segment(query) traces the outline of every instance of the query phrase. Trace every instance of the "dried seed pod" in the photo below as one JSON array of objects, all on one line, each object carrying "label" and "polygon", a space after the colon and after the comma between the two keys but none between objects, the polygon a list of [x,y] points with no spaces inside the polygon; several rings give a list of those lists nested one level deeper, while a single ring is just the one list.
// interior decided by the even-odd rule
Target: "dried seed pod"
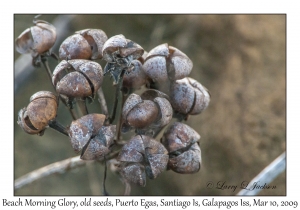
[{"label": "dried seed pod", "polygon": [[20,110],[18,116],[18,123],[25,132],[31,134],[42,134],[44,130],[48,125],[50,121],[55,119],[57,112],[58,103],[57,98],[54,94],[48,91],[40,91],[31,96],[30,101],[30,102],[27,107]]},{"label": "dried seed pod", "polygon": [[105,67],[104,72],[105,74],[109,72],[113,78],[115,82],[118,82],[119,76],[121,74],[122,70],[130,71],[135,68],[134,64],[132,64],[132,61],[138,59],[143,55],[144,51],[142,47],[136,43],[130,40],[125,38],[122,34],[111,37],[107,40],[104,45],[102,51],[103,55],[103,59],[107,61],[108,62]]},{"label": "dried seed pod", "polygon": [[123,132],[127,132],[131,128],[135,128],[141,130],[146,130],[158,128],[162,127],[169,123],[172,118],[173,111],[171,105],[167,99],[168,97],[163,93],[159,91],[150,89],[146,91],[140,96],[134,93],[130,95],[125,102],[123,108],[122,115],[123,119],[122,130]]},{"label": "dried seed pod", "polygon": [[113,143],[116,130],[116,126],[114,125],[107,126],[103,126],[105,119],[105,115],[99,114],[88,114],[72,122],[68,130],[68,134],[70,138],[72,147],[76,153],[82,150],[81,159],[88,160],[94,160],[98,158],[103,157],[108,154],[111,150],[110,149]]},{"label": "dried seed pod", "polygon": [[103,74],[101,66],[97,63],[92,61],[80,59],[73,59],[75,60],[64,61],[66,60],[61,61],[57,66],[53,72],[52,82],[56,88],[56,91],[60,94],[62,94],[72,98],[94,96],[97,91],[101,86],[103,81]]},{"label": "dried seed pod", "polygon": [[16,50],[20,53],[22,54],[31,53],[32,57],[36,57],[50,50],[55,43],[56,39],[56,30],[54,26],[47,22],[42,20],[35,20],[34,22],[34,26],[31,27],[22,32],[16,40]]},{"label": "dried seed pod", "polygon": [[159,109],[159,115],[157,120],[154,124],[153,127],[160,128],[166,125],[171,121],[173,114],[173,110],[171,105],[169,101],[169,97],[167,95],[160,91],[152,89],[150,89],[142,93],[141,98],[144,100],[151,100],[155,102],[158,105]]},{"label": "dried seed pod", "polygon": [[117,158],[120,163],[120,174],[128,181],[142,186],[146,186],[146,175],[151,179],[155,178],[164,170],[165,170],[168,162],[168,158],[167,151],[162,144],[156,141],[152,138],[147,136],[141,135],[137,135],[125,144],[119,154],[118,158]]},{"label": "dried seed pod", "polygon": [[134,66],[133,67],[130,71],[126,71],[126,72],[123,78],[123,87],[129,89],[135,89],[139,88],[147,83],[147,77],[143,70],[142,69],[142,63],[138,60],[134,60],[130,63]]},{"label": "dried seed pod", "polygon": [[162,144],[165,146],[169,153],[169,157],[168,168],[178,173],[188,174],[198,172],[201,166],[201,151],[198,143],[200,136],[196,131],[187,125],[182,123],[176,122],[172,126],[171,125],[164,134],[162,140]]},{"label": "dried seed pod", "polygon": [[73,35],[69,36],[68,38],[64,40],[59,49],[59,55],[60,59],[64,60],[79,59],[89,59],[94,60],[103,58],[102,57],[102,50],[103,46],[107,39],[107,36],[104,31],[103,31],[99,29],[86,29],[78,31]]},{"label": "dried seed pod", "polygon": [[143,55],[144,51],[142,47],[136,43],[130,40],[125,38],[121,33],[120,35],[116,35],[108,39],[105,43],[103,47],[103,59],[107,61],[108,62],[119,62],[123,61],[119,59],[123,58],[128,58],[130,55],[130,59],[133,60],[137,59]]},{"label": "dried seed pod", "polygon": [[163,82],[169,80],[173,81],[176,80],[181,79],[189,75],[192,69],[193,65],[192,61],[187,57],[187,55],[180,51],[180,50],[165,43],[156,47],[149,52],[147,56],[143,65],[143,68],[148,77],[149,77],[155,82]]},{"label": "dried seed pod", "polygon": [[175,81],[175,82],[171,84],[170,91],[170,100],[171,104],[175,111],[180,112],[178,113],[194,115],[201,113],[204,109],[206,109],[210,101],[210,95],[207,89],[194,79],[188,77],[183,79]]},{"label": "dried seed pod", "polygon": [[144,128],[148,126],[154,122],[157,119],[158,115],[158,108],[155,103],[149,100],[142,100],[144,101],[138,104],[130,110],[131,111],[127,114],[126,119],[129,125],[136,128]]}]

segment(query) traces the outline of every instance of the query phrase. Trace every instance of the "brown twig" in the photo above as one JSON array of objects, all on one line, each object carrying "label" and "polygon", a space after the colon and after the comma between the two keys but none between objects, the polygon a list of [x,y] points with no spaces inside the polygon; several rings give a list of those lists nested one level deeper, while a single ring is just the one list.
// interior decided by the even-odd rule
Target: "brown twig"
[{"label": "brown twig", "polygon": [[110,124],[114,121],[115,117],[118,104],[119,96],[119,94],[122,88],[123,82],[123,77],[126,71],[126,68],[124,68],[124,70],[123,68],[119,77],[116,89],[115,98],[114,104],[113,107],[112,113],[109,119]]},{"label": "brown twig", "polygon": [[88,110],[86,104],[86,99],[81,98],[80,97],[77,101],[78,106],[80,111],[83,116],[88,114]]},{"label": "brown twig", "polygon": [[49,123],[49,127],[50,127],[55,130],[64,135],[68,136],[68,133],[65,127],[59,123],[55,120],[54,121],[50,121]]},{"label": "brown twig", "polygon": [[100,104],[102,112],[102,114],[103,114],[108,117],[109,113],[108,112],[107,104],[105,98],[102,87],[100,87],[97,92],[98,96],[98,100]]},{"label": "brown twig", "polygon": [[[121,138],[121,130],[123,119],[123,117],[122,112],[121,112],[118,125],[117,137],[117,141],[118,139],[120,142]],[[126,102],[127,96],[127,94],[126,96],[122,90],[122,106],[120,107],[123,107],[125,100]]]}]

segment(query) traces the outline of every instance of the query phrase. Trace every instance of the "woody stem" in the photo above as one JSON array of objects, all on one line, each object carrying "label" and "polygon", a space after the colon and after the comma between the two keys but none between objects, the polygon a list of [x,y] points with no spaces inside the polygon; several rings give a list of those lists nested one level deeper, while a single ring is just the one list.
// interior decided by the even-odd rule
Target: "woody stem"
[{"label": "woody stem", "polygon": [[112,113],[109,119],[110,124],[114,121],[115,117],[118,104],[119,96],[119,94],[121,90],[123,82],[123,77],[126,71],[126,68],[123,68],[121,72],[119,77],[116,90],[114,103]]},{"label": "woody stem", "polygon": [[64,135],[68,136],[68,133],[66,128],[55,120],[49,122],[49,127],[50,127],[55,130],[59,132]]}]

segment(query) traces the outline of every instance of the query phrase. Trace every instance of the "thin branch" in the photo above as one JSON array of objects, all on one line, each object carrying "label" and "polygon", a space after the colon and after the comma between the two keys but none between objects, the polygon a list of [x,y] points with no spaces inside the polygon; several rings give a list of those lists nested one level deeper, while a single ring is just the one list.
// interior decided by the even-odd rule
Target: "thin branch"
[{"label": "thin branch", "polygon": [[286,169],[286,154],[285,152],[279,156],[253,179],[251,181],[246,187],[245,185],[245,189],[241,190],[237,195],[256,195],[263,189],[259,188],[254,188],[255,184],[262,185],[266,184],[267,185],[270,183],[279,175]]},{"label": "thin branch", "polygon": [[38,169],[31,172],[15,180],[14,189],[18,189],[35,181],[42,178],[46,177],[50,175],[59,173],[61,174],[66,172],[70,170],[86,164],[86,161],[81,160],[79,155],[76,157],[69,158],[67,159],[62,161],[56,162]]},{"label": "thin branch", "polygon": [[[66,173],[68,171],[79,167],[85,165],[88,161],[81,160],[79,155],[78,157],[69,158],[65,160],[59,161],[43,167],[35,170],[15,180],[15,184],[14,189],[18,189],[35,181],[42,178],[46,177],[50,175],[59,173],[60,174]],[[116,151],[111,153],[107,156],[105,157],[107,161],[108,160],[112,159],[118,156],[119,152],[120,151]],[[97,161],[103,162],[104,158],[99,158]]]},{"label": "thin branch", "polygon": [[84,99],[79,98],[77,101],[78,106],[80,111],[82,115],[83,116],[88,114],[88,110],[86,104],[86,100]]},{"label": "thin branch", "polygon": [[109,113],[108,112],[107,104],[105,98],[102,87],[100,87],[97,92],[98,96],[98,100],[100,104],[101,108],[103,114],[108,117]]},{"label": "thin branch", "polygon": [[65,127],[59,123],[55,120],[54,121],[50,121],[49,123],[49,127],[50,127],[55,130],[59,132],[64,135],[68,136],[68,133]]},{"label": "thin branch", "polygon": [[109,120],[110,124],[114,121],[117,108],[118,104],[119,94],[121,90],[123,83],[123,77],[126,71],[126,68],[122,69],[122,70],[118,80],[115,96],[115,99],[113,107],[112,113]]},{"label": "thin branch", "polygon": [[106,189],[105,184],[106,179],[107,175],[107,162],[105,156],[104,157],[104,162],[105,166],[104,171],[104,175],[102,185],[103,192],[102,193],[103,195],[108,196],[109,195]]},{"label": "thin branch", "polygon": [[53,83],[52,82],[52,73],[50,69],[47,57],[42,56],[42,60],[41,58],[43,64],[45,68],[50,81],[54,89],[55,91],[56,89]]},{"label": "thin branch", "polygon": [[130,195],[131,191],[131,187],[130,183],[129,183],[126,181],[124,181],[125,187],[124,196],[126,196]]},{"label": "thin branch", "polygon": [[[117,140],[121,140],[121,129],[123,120],[123,116],[121,112],[118,125],[117,136]],[[125,102],[127,98],[127,94],[126,96],[122,90],[122,106],[120,107],[123,107]]]}]

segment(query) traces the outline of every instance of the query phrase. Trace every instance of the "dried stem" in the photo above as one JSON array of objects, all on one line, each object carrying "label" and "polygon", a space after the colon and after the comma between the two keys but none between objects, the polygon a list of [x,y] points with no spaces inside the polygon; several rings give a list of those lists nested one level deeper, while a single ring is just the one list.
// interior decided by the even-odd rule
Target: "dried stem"
[{"label": "dried stem", "polygon": [[123,77],[126,71],[126,68],[122,69],[122,70],[118,80],[115,96],[115,99],[113,107],[112,113],[109,120],[110,124],[114,121],[116,113],[117,107],[118,106],[119,94],[121,90],[123,83]]},{"label": "dried stem", "polygon": [[[76,157],[70,158],[60,161],[51,164],[30,172],[15,180],[14,187],[14,189],[18,189],[35,181],[53,174],[61,174],[65,173],[70,170],[77,168],[86,164],[88,161],[81,160],[79,155]],[[107,161],[108,160],[112,159],[118,156],[119,152],[120,151],[116,151],[111,153],[107,156],[105,157]],[[96,160],[101,162],[105,159],[103,158],[98,158],[100,159]]]},{"label": "dried stem", "polygon": [[104,157],[104,162],[105,166],[104,171],[103,184],[102,182],[103,195],[108,196],[109,195],[106,190],[105,184],[107,173],[107,164],[105,156]]},{"label": "dried stem", "polygon": [[102,87],[100,87],[97,92],[98,96],[98,100],[100,104],[101,108],[103,114],[108,117],[109,115],[107,105],[103,91]]},{"label": "dried stem", "polygon": [[50,81],[51,81],[51,83],[55,91],[55,87],[53,83],[52,82],[52,73],[50,69],[47,57],[43,56],[42,57],[41,59],[43,64],[45,68]]},{"label": "dried stem", "polygon": [[55,53],[51,52],[50,56],[55,59],[55,60],[59,62],[59,58]]},{"label": "dried stem", "polygon": [[50,127],[55,130],[63,134],[64,135],[68,136],[68,133],[66,128],[55,120],[49,122],[49,127]]},{"label": "dried stem", "polygon": [[81,160],[79,155],[78,157],[69,158],[65,160],[53,163],[49,165],[43,167],[39,169],[33,171],[15,180],[14,187],[14,189],[18,189],[33,182],[37,180],[48,176],[52,174],[61,174],[66,172],[69,170],[82,166],[86,164],[86,161]]},{"label": "dried stem", "polygon": [[124,181],[125,189],[124,196],[126,196],[130,195],[131,191],[131,185],[126,181]]},{"label": "dried stem", "polygon": [[[117,136],[117,140],[119,140],[120,142],[121,138],[121,128],[123,119],[122,112],[120,115],[118,126]],[[127,98],[127,94],[126,97],[123,91],[122,92],[122,106],[121,106],[122,108]]]},{"label": "dried stem", "polygon": [[86,100],[84,99],[78,99],[77,102],[78,106],[80,111],[83,116],[88,114],[88,110],[86,104]]},{"label": "dried stem", "polygon": [[259,188],[254,188],[255,183],[259,183],[263,185],[263,184],[267,185],[270,183],[280,174],[286,169],[286,153],[284,152],[271,163],[264,169],[254,178],[252,179],[250,183],[244,186],[242,186],[246,188],[242,190],[236,195],[256,195],[263,189]]}]

